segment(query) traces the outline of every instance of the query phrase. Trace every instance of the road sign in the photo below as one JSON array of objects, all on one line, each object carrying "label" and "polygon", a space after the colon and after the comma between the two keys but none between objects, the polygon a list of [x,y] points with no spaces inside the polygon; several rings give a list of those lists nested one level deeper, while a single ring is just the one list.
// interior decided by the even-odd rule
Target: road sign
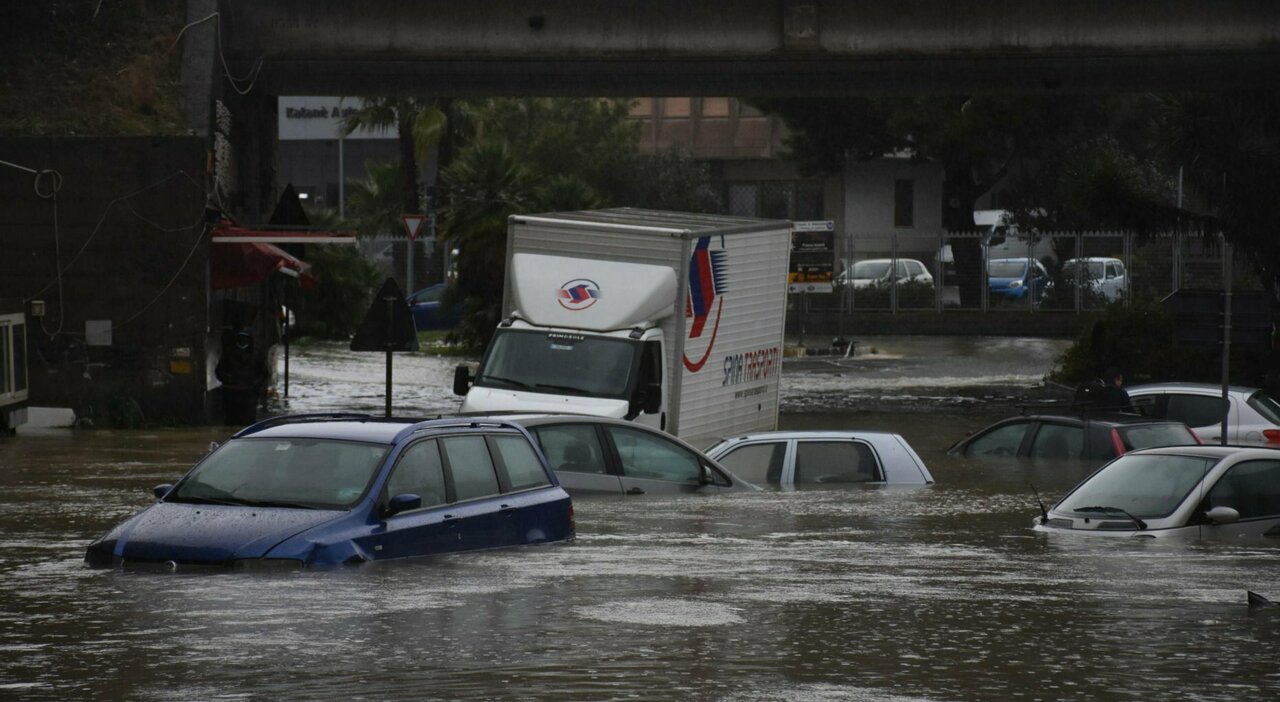
[{"label": "road sign", "polygon": [[834,232],[834,220],[825,220],[823,221],[798,221],[792,222],[792,230],[795,232],[806,232],[819,231]]},{"label": "road sign", "polygon": [[427,218],[424,214],[404,214],[401,219],[408,236],[409,241],[414,241],[421,229]]},{"label": "road sign", "polygon": [[350,349],[354,351],[382,351],[386,354],[385,371],[385,417],[392,417],[392,368],[394,351],[415,351],[419,348],[416,330],[407,301],[394,279],[388,278],[372,302],[371,306],[350,344]]}]

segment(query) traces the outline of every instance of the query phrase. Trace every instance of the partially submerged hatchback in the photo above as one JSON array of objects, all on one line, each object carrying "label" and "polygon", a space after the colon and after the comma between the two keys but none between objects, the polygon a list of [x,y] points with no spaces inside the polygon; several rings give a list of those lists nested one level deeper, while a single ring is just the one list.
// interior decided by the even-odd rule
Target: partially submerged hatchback
[{"label": "partially submerged hatchback", "polygon": [[267,420],[246,428],[206,456],[177,483],[153,488],[158,502],[109,531],[89,546],[84,560],[92,567],[154,563],[172,568],[196,566],[333,565],[567,540],[574,535],[573,506],[526,430],[508,421],[478,418],[421,421],[383,420],[361,415],[298,415]]},{"label": "partially submerged hatchback", "polygon": [[922,485],[934,482],[928,469],[918,455],[902,436],[894,433],[873,431],[810,431],[763,432],[726,439],[708,449],[706,453],[741,478],[750,482],[788,487],[799,485],[827,485],[859,483],[906,485]]},{"label": "partially submerged hatchback", "polygon": [[1251,447],[1189,446],[1142,450],[1124,455],[1093,473],[1035,521],[1036,531],[1119,537],[1165,537],[1280,536],[1280,450]]},{"label": "partially submerged hatchback", "polygon": [[1182,422],[1150,419],[1136,415],[1123,414],[1085,415],[1078,416],[1058,415],[1029,415],[1012,417],[995,423],[954,444],[947,453],[972,458],[1018,458],[1085,461],[1097,465],[1133,450],[1156,447],[1201,444],[1196,435]]}]

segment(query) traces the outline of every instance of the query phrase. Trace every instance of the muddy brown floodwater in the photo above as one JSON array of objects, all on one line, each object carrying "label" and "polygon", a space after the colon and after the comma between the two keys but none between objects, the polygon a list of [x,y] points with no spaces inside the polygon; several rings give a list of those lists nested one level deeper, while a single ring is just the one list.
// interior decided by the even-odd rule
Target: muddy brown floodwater
[{"label": "muddy brown floodwater", "polygon": [[[910,345],[898,359],[860,359],[838,366],[810,360],[784,367],[785,428],[885,428],[904,433],[929,464],[938,483],[910,490],[864,487],[725,495],[575,500],[579,537],[571,544],[293,573],[148,573],[88,570],[80,564],[85,545],[98,533],[150,503],[150,486],[174,480],[230,428],[26,433],[0,443],[0,699],[394,698],[824,700],[1259,700],[1280,698],[1280,609],[1247,610],[1246,588],[1280,596],[1280,545],[1264,540],[1225,542],[1052,538],[1029,531],[1036,510],[1027,482],[1052,500],[1086,474],[1085,465],[966,464],[942,453],[957,438],[1011,412],[1008,398],[1031,394],[1056,348],[1028,339],[1005,363],[976,346],[954,383],[947,364]],[[296,354],[290,410],[347,398],[339,409],[381,409],[380,372],[365,382],[360,360],[327,346]],[[449,411],[448,385],[405,390],[403,405],[417,412]],[[453,362],[417,357],[396,363],[420,383],[446,380]]]}]

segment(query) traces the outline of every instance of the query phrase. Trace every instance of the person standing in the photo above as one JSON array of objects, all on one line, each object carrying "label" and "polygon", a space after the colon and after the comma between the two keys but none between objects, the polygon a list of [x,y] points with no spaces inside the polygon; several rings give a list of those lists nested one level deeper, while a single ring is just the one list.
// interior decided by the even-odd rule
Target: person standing
[{"label": "person standing", "polygon": [[1112,366],[1107,369],[1102,377],[1103,387],[1097,396],[1096,403],[1100,408],[1112,411],[1127,412],[1136,412],[1130,397],[1123,386],[1123,375],[1117,367]]},{"label": "person standing", "polygon": [[257,407],[267,375],[265,356],[256,352],[251,334],[246,330],[241,330],[236,335],[229,349],[225,347],[215,369],[215,375],[223,384],[224,423],[228,425],[246,425],[255,422]]}]

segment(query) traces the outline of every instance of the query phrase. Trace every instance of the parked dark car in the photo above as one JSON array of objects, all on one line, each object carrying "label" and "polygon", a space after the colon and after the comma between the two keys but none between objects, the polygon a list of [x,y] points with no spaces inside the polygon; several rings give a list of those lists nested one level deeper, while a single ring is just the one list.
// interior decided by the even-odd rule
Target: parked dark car
[{"label": "parked dark car", "polygon": [[299,415],[268,420],[248,427],[211,452],[175,484],[154,487],[158,502],[109,531],[89,546],[84,560],[95,568],[138,563],[164,564],[173,569],[194,566],[333,565],[566,540],[574,535],[572,504],[525,429],[507,421],[482,418],[444,419],[418,422],[377,419],[361,415]]},{"label": "parked dark car", "polygon": [[557,414],[558,415],[510,416],[511,420],[525,427],[535,436],[564,489],[571,494],[604,493],[635,495],[658,493],[705,492],[724,492],[757,489],[752,485],[738,478],[701,452],[672,435],[630,421],[592,416]]},{"label": "parked dark car", "polygon": [[1031,415],[1008,418],[979,431],[952,446],[947,453],[974,458],[1007,457],[1076,460],[1099,464],[1135,449],[1201,444],[1195,434],[1182,422],[1154,420],[1135,415],[1112,414],[1075,416],[1057,415]]},{"label": "parked dark car", "polygon": [[440,283],[419,290],[406,297],[414,320],[415,327],[418,331],[450,329],[458,324],[459,316],[456,308],[445,309],[442,305],[442,299],[448,286],[446,283]]}]

